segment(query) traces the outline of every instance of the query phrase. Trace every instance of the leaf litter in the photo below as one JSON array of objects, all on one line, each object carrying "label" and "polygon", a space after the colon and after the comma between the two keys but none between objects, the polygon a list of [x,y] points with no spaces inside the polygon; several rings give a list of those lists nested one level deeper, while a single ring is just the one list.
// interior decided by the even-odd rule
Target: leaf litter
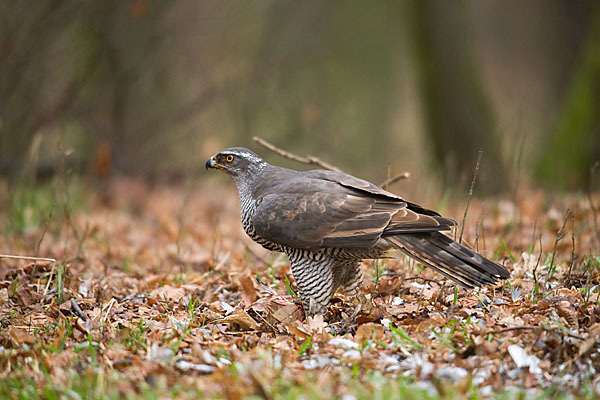
[{"label": "leaf litter", "polygon": [[[120,395],[139,393],[142,387],[179,388],[181,395],[191,392],[234,399],[248,396],[277,397],[282,380],[295,388],[336,381],[326,389],[332,397],[353,393],[352,379],[369,387],[374,372],[391,380],[406,377],[417,386],[442,396],[450,389],[463,394],[474,388],[484,397],[511,388],[537,391],[559,387],[577,395],[586,387],[600,396],[600,258],[593,218],[597,218],[589,202],[577,196],[545,197],[543,192],[532,191],[518,194],[527,201],[513,203],[507,200],[471,201],[468,221],[463,240],[486,255],[506,265],[513,275],[508,282],[474,291],[458,288],[411,260],[396,254],[380,263],[364,261],[365,284],[356,298],[336,294],[325,315],[306,318],[294,295],[296,290],[287,260],[266,251],[246,237],[241,228],[236,194],[228,188],[201,187],[187,194],[175,186],[144,187],[144,196],[127,192],[127,182],[119,180],[88,201],[86,208],[27,233],[9,232],[0,238],[0,248],[13,254],[41,254],[58,262],[0,259],[0,375],[10,381],[31,383],[40,394],[46,387],[74,387],[74,373],[117,373],[122,377],[113,388]],[[4,385],[2,392],[16,398],[17,391]],[[445,213],[460,216],[458,207]],[[190,195],[184,210],[180,199]],[[574,224],[567,223],[569,208]]]}]

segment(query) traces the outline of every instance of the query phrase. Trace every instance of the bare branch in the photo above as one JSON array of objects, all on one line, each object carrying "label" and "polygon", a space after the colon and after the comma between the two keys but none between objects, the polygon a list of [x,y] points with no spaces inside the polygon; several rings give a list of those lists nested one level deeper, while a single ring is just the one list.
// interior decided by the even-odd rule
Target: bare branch
[{"label": "bare branch", "polygon": [[343,172],[338,168],[330,164],[323,161],[317,157],[313,156],[302,157],[289,152],[279,148],[263,139],[255,136],[253,140],[264,147],[274,152],[283,157],[300,163],[312,165],[316,165],[325,169],[334,171]]},{"label": "bare branch", "polygon": [[[342,170],[314,156],[309,155],[306,157],[302,157],[282,149],[272,144],[261,138],[255,136],[253,139],[257,143],[283,157],[300,163],[312,165],[316,165],[325,169],[334,171],[343,172]],[[382,182],[379,186],[385,189],[394,183],[400,180],[410,178],[410,172],[402,172]]]},{"label": "bare branch", "polygon": [[391,185],[396,182],[400,180],[407,179],[410,177],[410,173],[405,171],[386,180],[380,184],[379,185],[381,188],[386,189]]}]

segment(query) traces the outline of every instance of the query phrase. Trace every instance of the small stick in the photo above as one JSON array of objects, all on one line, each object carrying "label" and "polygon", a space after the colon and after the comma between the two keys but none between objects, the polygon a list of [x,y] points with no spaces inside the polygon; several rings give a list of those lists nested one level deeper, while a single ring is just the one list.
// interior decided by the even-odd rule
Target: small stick
[{"label": "small stick", "polygon": [[568,220],[571,213],[570,209],[567,209],[567,213],[564,221],[562,226],[558,232],[557,232],[554,244],[553,252],[552,253],[550,266],[548,272],[546,276],[546,283],[554,276],[554,270],[553,272],[555,258],[557,245],[560,240],[566,235],[565,228]]},{"label": "small stick", "polygon": [[117,301],[114,297],[102,308],[101,312],[102,311],[106,308],[106,313],[103,319],[102,317],[102,313],[100,313],[100,323],[102,323],[102,324],[108,320],[109,314],[114,304],[118,302]]},{"label": "small stick", "polygon": [[75,299],[73,298],[71,298],[70,303],[71,301],[71,306],[75,313],[78,317],[85,321],[87,321],[89,318],[85,315]]},{"label": "small stick", "polygon": [[316,165],[326,169],[335,171],[342,172],[339,168],[325,162],[314,156],[302,157],[281,149],[270,143],[261,138],[254,136],[253,140],[264,147],[272,151],[285,158],[302,163],[312,165]]},{"label": "small stick", "polygon": [[404,281],[421,280],[422,280],[427,283],[434,283],[439,286],[441,287],[443,285],[438,281],[433,279],[421,277],[419,276],[413,276],[411,277],[403,278]]},{"label": "small stick", "polygon": [[481,159],[483,152],[480,148],[478,155],[477,163],[476,164],[473,179],[469,191],[465,210],[461,226],[461,230],[459,240],[461,244],[464,231],[465,223],[469,207],[470,199],[471,199],[476,182]]},{"label": "small stick", "polygon": [[20,259],[34,261],[42,261],[55,263],[57,259],[50,258],[38,257],[28,256],[10,255],[4,254],[0,254],[0,259],[4,258],[11,259]]},{"label": "small stick", "polygon": [[[277,147],[263,139],[258,137],[253,137],[253,140],[259,144],[283,157],[300,163],[319,166],[325,169],[339,172],[343,172],[342,170],[314,156],[309,155],[306,157],[302,157]],[[387,179],[379,185],[381,188],[385,189],[394,183],[400,180],[407,179],[411,176],[409,172],[403,172]]]},{"label": "small stick", "polygon": [[386,180],[380,184],[378,185],[382,188],[385,189],[394,183],[400,180],[407,179],[411,176],[409,172],[403,172],[390,178]]}]

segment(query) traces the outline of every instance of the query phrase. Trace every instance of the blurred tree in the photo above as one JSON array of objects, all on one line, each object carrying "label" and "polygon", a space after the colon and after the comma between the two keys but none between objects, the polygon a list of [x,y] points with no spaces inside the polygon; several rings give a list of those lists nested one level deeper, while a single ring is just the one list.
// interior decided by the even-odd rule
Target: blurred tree
[{"label": "blurred tree", "polygon": [[500,145],[497,135],[493,114],[483,89],[479,70],[473,54],[466,2],[460,1],[408,0],[405,15],[406,23],[410,30],[414,54],[415,69],[421,94],[427,135],[445,182],[451,182],[457,179],[465,181],[473,174],[479,149],[483,149],[479,185],[488,191],[502,190],[506,180]]},{"label": "blurred tree", "polygon": [[561,111],[558,116],[552,138],[549,142],[537,166],[537,175],[546,182],[553,187],[568,188],[576,188],[588,184],[592,165],[600,159],[600,5],[596,4],[589,16],[589,29],[586,43],[583,47],[579,62],[573,74]]},{"label": "blurred tree", "polygon": [[[23,171],[28,152],[30,158],[35,158],[39,152],[40,139],[44,128],[57,121],[73,104],[81,88],[81,82],[85,72],[75,73],[64,59],[64,49],[59,44],[61,39],[66,35],[81,11],[77,5],[49,0],[32,2],[12,1],[8,0],[0,3],[0,69],[0,171],[12,175]],[[34,140],[34,135],[38,135],[38,139]],[[38,146],[31,146],[33,142]]]},{"label": "blurred tree", "polygon": [[[0,2],[0,174],[19,175],[27,168],[57,172],[65,162],[83,169],[92,166],[99,176],[116,173],[145,173],[182,172],[183,167],[202,167],[202,157],[196,157],[198,150],[206,153],[231,144],[250,145],[254,134],[300,154],[316,154],[350,172],[378,180],[391,162],[394,168],[422,169],[416,163],[434,158],[443,169],[445,178],[470,180],[479,148],[484,150],[480,184],[502,187],[505,177],[495,119],[482,88],[481,73],[472,54],[470,25],[475,22],[465,1],[383,1],[368,4],[361,0],[348,0],[342,5],[318,0],[210,1],[109,0],[92,2],[43,0],[34,1],[7,0]],[[569,135],[556,133],[554,150],[541,165],[550,165],[565,143],[586,152],[594,148],[593,112],[598,91],[592,67],[580,68],[581,83],[574,84],[571,97],[588,105],[586,120],[581,106],[564,107],[579,112],[579,122],[590,134],[567,141]],[[537,34],[539,42],[524,48],[530,54],[543,43],[541,26],[551,25],[557,13],[542,14],[535,8],[525,9],[522,19],[539,18],[531,29],[512,33],[519,38]],[[505,73],[518,54],[504,58],[505,50],[482,35],[477,38],[494,60],[489,74]],[[422,138],[410,81],[416,74],[427,135]],[[506,13],[505,26],[510,24],[515,4],[492,3]],[[523,69],[522,83],[542,68]],[[487,20],[483,22],[485,33],[498,34]],[[433,156],[422,152],[423,142],[430,144]],[[406,73],[415,55],[415,74]],[[536,85],[557,85],[539,78]],[[513,101],[508,90],[501,102]],[[492,2],[477,3],[487,10]],[[586,64],[593,65],[590,49]],[[413,56],[405,50],[412,42]],[[585,156],[590,162],[597,152]],[[559,124],[574,127],[573,121]],[[578,150],[568,157],[575,160]],[[412,41],[404,40],[409,31]]]},{"label": "blurred tree", "polygon": [[[87,3],[44,0],[34,2],[12,1],[0,2],[0,55],[0,172],[12,176],[19,176],[29,169],[43,169],[56,170],[61,162],[48,159],[50,154],[61,157],[56,148],[41,148],[43,142],[59,142],[59,153],[76,144],[88,149],[76,155],[82,162],[98,143],[109,143],[113,153],[120,160],[124,171],[130,171],[142,161],[137,157],[141,137],[148,137],[147,133],[132,134],[135,123],[145,114],[151,114],[169,98],[160,92],[160,62],[148,62],[160,45],[160,25],[157,20],[163,17],[166,8],[157,2],[138,0],[132,2],[108,1]],[[137,120],[128,115],[135,102]]]},{"label": "blurred tree", "polygon": [[397,22],[398,4],[394,2],[365,3],[359,0],[346,1],[342,7],[336,3],[312,0],[299,3],[295,1],[276,1],[265,9],[265,22],[247,79],[252,88],[245,91],[241,106],[243,118],[239,137],[241,141],[252,135],[261,136],[283,147],[302,154],[310,153],[324,156],[340,167],[350,171],[360,165],[362,174],[368,173],[362,163],[369,162],[372,170],[383,170],[390,161],[401,156],[403,149],[390,146],[391,133],[390,120],[395,110],[394,100],[398,91],[399,45],[396,39],[401,33],[401,27]]}]

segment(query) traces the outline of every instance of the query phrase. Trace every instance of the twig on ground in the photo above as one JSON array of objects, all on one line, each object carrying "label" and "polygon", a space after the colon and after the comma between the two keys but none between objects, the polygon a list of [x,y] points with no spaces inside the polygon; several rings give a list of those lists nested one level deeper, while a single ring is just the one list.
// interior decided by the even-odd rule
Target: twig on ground
[{"label": "twig on ground", "polygon": [[419,276],[414,276],[412,277],[405,278],[402,280],[406,281],[417,280],[422,280],[425,282],[430,283],[434,283],[441,287],[443,285],[438,281],[433,279],[421,277]]},{"label": "twig on ground", "polygon": [[[102,308],[100,315],[100,323],[102,324],[108,320],[109,314],[114,304],[118,302],[117,301],[114,297]],[[106,312],[104,318],[102,318],[102,311],[103,311],[106,310]]]},{"label": "twig on ground", "polygon": [[279,334],[280,332],[270,323],[263,317],[260,313],[256,312],[256,315],[271,329],[274,334]]},{"label": "twig on ground", "polygon": [[470,199],[471,199],[476,182],[478,173],[480,167],[480,163],[483,152],[480,148],[478,155],[477,163],[476,164],[472,182],[469,191],[465,210],[461,226],[461,230],[459,238],[459,242],[461,244],[464,231],[464,227],[469,207]]},{"label": "twig on ground", "polygon": [[56,264],[54,263],[52,263],[52,268],[49,275],[48,276],[48,281],[45,288],[44,287],[44,291],[43,295],[46,296],[49,292],[51,283],[53,279]]},{"label": "twig on ground", "polygon": [[85,321],[87,321],[89,318],[85,315],[75,299],[73,298],[71,298],[70,303],[71,301],[71,306],[75,314],[80,318]]},{"label": "twig on ground", "polygon": [[34,261],[42,261],[54,263],[56,262],[56,259],[50,258],[39,257],[27,256],[14,255],[0,254],[0,259],[4,258],[11,259],[20,259]]},{"label": "twig on ground", "polygon": [[340,169],[314,156],[301,157],[285,150],[281,149],[261,138],[257,137],[253,137],[253,140],[264,147],[272,151],[285,158],[302,163],[312,165],[316,165],[326,169],[335,171],[342,172]]}]

